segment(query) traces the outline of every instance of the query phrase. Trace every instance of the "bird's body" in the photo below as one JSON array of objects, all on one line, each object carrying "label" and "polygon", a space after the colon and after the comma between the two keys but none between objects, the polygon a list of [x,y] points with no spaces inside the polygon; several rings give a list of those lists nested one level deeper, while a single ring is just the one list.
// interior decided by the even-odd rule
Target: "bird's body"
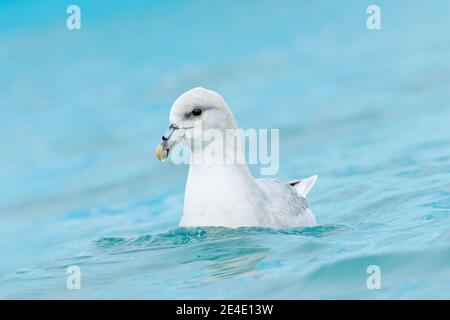
[{"label": "bird's body", "polygon": [[[317,176],[289,183],[284,183],[274,179],[254,179],[245,163],[238,162],[230,163],[216,160],[213,156],[208,163],[191,161],[185,192],[183,215],[179,225],[187,227],[202,226],[217,226],[234,228],[239,227],[266,227],[279,229],[315,225],[315,218],[306,202],[306,196],[316,181]],[[171,113],[171,123],[175,128],[185,130],[181,135],[178,131],[178,140],[193,141],[199,136],[192,132],[199,122],[181,123],[186,116],[197,111],[199,107],[209,111],[203,113],[202,123],[207,122],[212,128],[222,130],[237,130],[234,118],[222,98],[215,92],[201,88],[195,88],[182,95],[174,104]],[[243,154],[240,141],[231,148],[226,141],[214,140],[208,146],[223,148],[226,153],[231,151],[239,158]],[[164,136],[162,146],[158,152],[169,151],[177,142],[170,143],[171,132],[168,137]],[[192,160],[204,153],[204,148],[192,148]]]},{"label": "bird's body", "polygon": [[180,225],[185,227],[204,226],[249,227],[256,226],[260,227],[287,228],[302,226],[315,226],[315,219],[306,202],[305,197],[297,192],[292,185],[273,179],[253,179],[245,165],[223,165],[207,166],[199,164],[191,164],[189,170],[185,193],[183,215]]}]

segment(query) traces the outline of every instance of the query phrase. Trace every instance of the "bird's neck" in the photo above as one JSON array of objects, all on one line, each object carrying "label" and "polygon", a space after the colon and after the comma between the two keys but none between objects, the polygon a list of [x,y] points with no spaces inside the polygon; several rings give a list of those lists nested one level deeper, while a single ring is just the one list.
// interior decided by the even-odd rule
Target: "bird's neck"
[{"label": "bird's neck", "polygon": [[238,175],[244,176],[253,180],[245,161],[245,156],[243,151],[240,133],[238,129],[225,129],[227,130],[216,131],[208,136],[204,135],[204,141],[199,145],[193,145],[189,173],[190,178],[195,178],[196,175],[210,175],[210,179],[221,179],[223,175],[231,176]]},{"label": "bird's neck", "polygon": [[[213,141],[208,146],[209,150],[206,149],[193,151],[186,187],[183,220],[183,225],[196,225],[207,223],[210,225],[226,225],[224,219],[229,219],[239,221],[242,217],[253,212],[252,208],[248,208],[248,199],[252,193],[258,192],[258,187],[249,170],[245,163],[240,138],[235,144],[224,144],[219,141]],[[228,152],[237,158],[242,157],[241,161],[234,161],[224,162],[220,157],[220,152],[215,154],[210,152],[221,149]],[[229,203],[242,204],[242,210],[236,211],[229,210]],[[203,156],[203,162],[195,161],[195,155],[198,159]],[[203,152],[203,154],[194,154],[197,152]]]}]

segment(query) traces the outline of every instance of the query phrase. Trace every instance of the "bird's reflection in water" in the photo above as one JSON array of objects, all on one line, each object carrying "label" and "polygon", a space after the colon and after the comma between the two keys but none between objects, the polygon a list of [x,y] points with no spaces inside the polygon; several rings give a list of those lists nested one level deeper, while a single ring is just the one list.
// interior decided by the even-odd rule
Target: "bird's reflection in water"
[{"label": "bird's reflection in water", "polygon": [[178,261],[183,264],[196,263],[201,263],[205,273],[205,277],[201,282],[211,282],[219,280],[243,275],[250,276],[258,276],[262,275],[261,263],[270,253],[270,249],[265,247],[258,238],[247,229],[236,229],[234,230],[222,228],[209,228],[207,236],[197,244],[189,246],[186,250],[182,250]]},{"label": "bird's reflection in water", "polygon": [[[240,228],[234,229],[215,227],[191,228],[177,228],[165,233],[153,235],[146,235],[135,238],[103,238],[93,242],[94,247],[101,252],[94,253],[97,259],[109,263],[111,259],[105,259],[101,251],[109,256],[121,256],[124,261],[129,261],[129,255],[134,257],[138,255],[149,256],[149,250],[158,254],[152,254],[151,262],[146,261],[144,266],[141,262],[135,267],[138,272],[151,272],[153,277],[158,278],[163,272],[160,268],[174,275],[179,272],[180,267],[184,270],[190,270],[196,282],[208,283],[224,279],[242,276],[249,276],[256,277],[261,276],[266,269],[283,266],[280,261],[273,261],[274,257],[270,243],[281,241],[279,238],[287,235],[302,238],[319,238],[326,237],[351,230],[347,225],[324,225],[310,228],[299,228],[287,230],[277,230],[261,228]],[[189,282],[188,277],[183,280]]]},{"label": "bird's reflection in water", "polygon": [[176,264],[192,267],[191,263],[201,267],[203,278],[202,282],[210,282],[222,279],[244,275],[259,276],[261,272],[259,267],[262,260],[270,253],[270,249],[265,247],[261,238],[263,234],[260,230],[245,228],[233,229],[208,227],[210,228],[178,228],[168,232],[156,235],[147,235],[132,239],[120,238],[104,238],[94,241],[94,246],[107,252],[116,255],[141,253],[155,250],[160,251],[162,260],[173,261],[168,268],[173,268]]},{"label": "bird's reflection in water", "polygon": [[242,237],[238,239],[226,240],[210,243],[203,244],[192,248],[194,250],[186,250],[182,258],[182,263],[187,263],[203,261],[206,274],[202,282],[211,282],[219,280],[243,275],[250,276],[259,276],[263,274],[259,269],[259,265],[263,259],[269,255],[270,249],[259,245],[255,239]]}]

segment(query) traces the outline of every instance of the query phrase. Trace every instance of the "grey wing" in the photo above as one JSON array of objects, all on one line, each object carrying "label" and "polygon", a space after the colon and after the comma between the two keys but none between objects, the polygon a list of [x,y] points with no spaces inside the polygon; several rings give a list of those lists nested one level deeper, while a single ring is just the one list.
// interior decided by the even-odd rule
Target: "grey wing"
[{"label": "grey wing", "polygon": [[282,215],[293,216],[297,216],[310,215],[311,213],[307,204],[305,198],[298,194],[294,188],[290,185],[286,183],[273,179],[258,179],[257,182],[260,187],[269,199],[271,209]]}]

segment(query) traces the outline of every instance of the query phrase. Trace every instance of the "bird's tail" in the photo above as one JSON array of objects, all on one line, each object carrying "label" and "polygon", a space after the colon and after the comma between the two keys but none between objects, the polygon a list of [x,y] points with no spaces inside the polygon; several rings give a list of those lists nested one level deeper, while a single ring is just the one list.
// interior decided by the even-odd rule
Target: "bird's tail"
[{"label": "bird's tail", "polygon": [[308,178],[301,180],[296,181],[295,183],[291,183],[292,187],[296,190],[298,194],[305,198],[310,191],[314,185],[318,177],[319,176],[315,175]]}]

